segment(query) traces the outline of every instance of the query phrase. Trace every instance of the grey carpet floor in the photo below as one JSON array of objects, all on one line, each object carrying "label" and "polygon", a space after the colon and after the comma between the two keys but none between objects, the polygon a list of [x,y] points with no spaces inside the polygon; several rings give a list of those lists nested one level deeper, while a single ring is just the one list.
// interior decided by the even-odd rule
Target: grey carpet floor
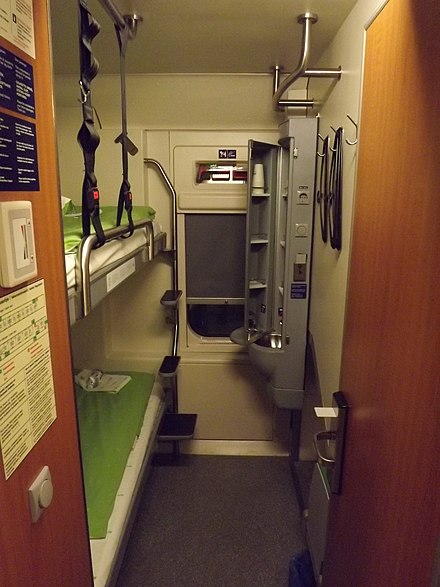
[{"label": "grey carpet floor", "polygon": [[287,457],[243,457],[182,455],[178,465],[153,467],[145,490],[118,579],[117,587],[287,587],[289,563],[293,555],[305,549],[303,527]]}]

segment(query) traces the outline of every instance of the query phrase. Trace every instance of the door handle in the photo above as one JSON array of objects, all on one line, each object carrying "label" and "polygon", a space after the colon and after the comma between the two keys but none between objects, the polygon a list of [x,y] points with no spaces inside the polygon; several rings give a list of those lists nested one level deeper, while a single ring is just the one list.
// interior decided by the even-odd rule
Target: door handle
[{"label": "door handle", "polygon": [[334,443],[336,439],[336,431],[319,431],[314,436],[314,444],[315,448],[318,458],[318,462],[323,466],[327,468],[333,469],[336,461],[327,454],[325,454],[325,446],[328,451],[328,445],[329,441]]},{"label": "door handle", "polygon": [[[334,422],[333,430],[317,432],[314,438],[314,443],[318,457],[318,462],[323,466],[331,470],[331,493],[336,494],[341,494],[342,477],[346,436],[349,408],[348,404],[343,393],[339,391],[333,394],[333,408],[315,408],[318,416],[332,418]],[[333,455],[326,454],[322,447],[326,442],[328,447],[328,442],[333,443],[334,449]]]}]

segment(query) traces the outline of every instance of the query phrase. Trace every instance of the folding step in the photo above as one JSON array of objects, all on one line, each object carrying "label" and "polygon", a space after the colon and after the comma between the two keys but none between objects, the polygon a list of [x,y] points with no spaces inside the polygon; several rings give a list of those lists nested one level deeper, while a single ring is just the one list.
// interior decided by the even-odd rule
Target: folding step
[{"label": "folding step", "polygon": [[182,290],[167,290],[163,295],[160,301],[161,304],[168,307],[176,307],[180,298],[182,294]]},{"label": "folding step", "polygon": [[173,441],[189,439],[193,438],[197,418],[197,414],[166,413],[162,420],[157,437],[159,441]]},{"label": "folding step", "polygon": [[159,375],[165,378],[170,378],[175,376],[177,371],[178,366],[180,361],[180,356],[165,356],[160,367],[159,371]]}]

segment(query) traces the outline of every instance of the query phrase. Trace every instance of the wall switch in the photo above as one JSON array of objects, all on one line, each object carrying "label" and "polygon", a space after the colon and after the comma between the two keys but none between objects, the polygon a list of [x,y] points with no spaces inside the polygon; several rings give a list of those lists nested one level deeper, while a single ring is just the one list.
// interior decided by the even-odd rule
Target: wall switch
[{"label": "wall switch", "polygon": [[46,508],[51,504],[53,495],[53,488],[50,471],[48,466],[44,466],[43,468],[28,490],[32,521],[36,523]]},{"label": "wall switch", "polygon": [[9,201],[0,203],[0,285],[4,287],[13,287],[28,280],[37,275],[32,208],[31,201]]},{"label": "wall switch", "polygon": [[305,282],[307,275],[307,253],[297,253],[295,257],[295,262],[293,266],[293,282]]},{"label": "wall switch", "polygon": [[295,237],[307,237],[308,235],[308,224],[304,223],[298,223],[296,224],[295,225]]}]

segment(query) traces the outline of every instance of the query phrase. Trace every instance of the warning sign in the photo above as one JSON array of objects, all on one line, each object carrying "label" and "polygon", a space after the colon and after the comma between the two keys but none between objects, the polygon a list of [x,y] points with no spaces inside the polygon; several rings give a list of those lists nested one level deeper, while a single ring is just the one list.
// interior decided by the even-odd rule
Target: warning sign
[{"label": "warning sign", "polygon": [[55,396],[53,382],[44,284],[43,279],[0,299],[0,442],[6,480],[13,473],[56,418]]}]

